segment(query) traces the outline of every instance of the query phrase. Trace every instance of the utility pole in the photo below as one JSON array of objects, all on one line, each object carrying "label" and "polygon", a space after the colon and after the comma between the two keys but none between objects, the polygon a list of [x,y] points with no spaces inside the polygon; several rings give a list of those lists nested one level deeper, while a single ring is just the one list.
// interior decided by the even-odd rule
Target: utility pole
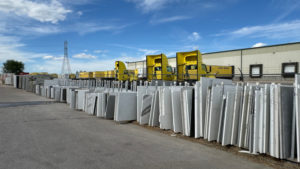
[{"label": "utility pole", "polygon": [[64,56],[61,72],[61,78],[69,78],[70,73],[71,75],[71,71],[68,55],[68,43],[66,40],[64,43]]}]

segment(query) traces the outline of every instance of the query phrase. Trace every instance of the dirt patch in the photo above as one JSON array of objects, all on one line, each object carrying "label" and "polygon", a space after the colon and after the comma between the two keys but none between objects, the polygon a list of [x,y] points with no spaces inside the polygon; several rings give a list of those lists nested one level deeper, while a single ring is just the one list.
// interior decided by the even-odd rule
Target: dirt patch
[{"label": "dirt patch", "polygon": [[145,125],[140,125],[135,121],[136,122],[131,122],[134,124],[150,130],[158,132],[181,139],[183,139],[198,143],[220,150],[228,152],[258,163],[264,164],[273,168],[278,169],[300,169],[300,164],[295,161],[295,162],[292,161],[282,160],[272,157],[266,154],[253,155],[251,154],[238,152],[243,150],[245,150],[235,146],[223,146],[215,141],[211,142],[208,142],[207,140],[200,138],[201,139],[196,139],[192,137],[188,137],[183,135],[180,133],[174,133],[173,131],[169,130],[163,130],[158,127],[152,127]]}]

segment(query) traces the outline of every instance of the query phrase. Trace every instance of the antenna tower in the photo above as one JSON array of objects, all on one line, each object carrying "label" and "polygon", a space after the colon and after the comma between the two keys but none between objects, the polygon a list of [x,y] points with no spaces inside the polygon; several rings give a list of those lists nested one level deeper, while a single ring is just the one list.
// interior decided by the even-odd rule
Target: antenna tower
[{"label": "antenna tower", "polygon": [[68,55],[68,43],[66,40],[64,43],[64,56],[61,72],[61,77],[64,78],[68,78],[69,76],[70,73],[71,75],[71,71]]}]

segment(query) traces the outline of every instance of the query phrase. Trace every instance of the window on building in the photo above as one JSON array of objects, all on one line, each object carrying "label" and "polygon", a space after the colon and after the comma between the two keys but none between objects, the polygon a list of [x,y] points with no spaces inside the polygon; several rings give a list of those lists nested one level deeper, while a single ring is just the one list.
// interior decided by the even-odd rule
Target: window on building
[{"label": "window on building", "polygon": [[285,77],[294,77],[296,73],[297,75],[298,71],[298,62],[290,62],[288,63],[282,63],[282,76]]},{"label": "window on building", "polygon": [[261,64],[253,64],[255,65],[250,65],[250,77],[253,78],[258,78],[262,77],[263,73],[263,65]]}]

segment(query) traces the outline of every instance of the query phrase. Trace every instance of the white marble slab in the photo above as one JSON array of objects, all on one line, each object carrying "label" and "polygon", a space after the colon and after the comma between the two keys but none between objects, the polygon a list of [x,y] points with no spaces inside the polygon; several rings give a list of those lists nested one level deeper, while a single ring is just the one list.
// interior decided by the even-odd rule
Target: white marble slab
[{"label": "white marble slab", "polygon": [[160,128],[163,129],[167,130],[169,129],[173,129],[173,125],[172,120],[173,119],[172,114],[171,97],[171,92],[170,87],[161,87],[159,90],[159,98],[160,102],[159,106],[160,110],[159,116]]},{"label": "white marble slab", "polygon": [[132,121],[137,119],[137,93],[133,92],[120,92],[116,94],[116,102],[115,107],[114,120],[118,122],[123,122],[121,123]]}]

